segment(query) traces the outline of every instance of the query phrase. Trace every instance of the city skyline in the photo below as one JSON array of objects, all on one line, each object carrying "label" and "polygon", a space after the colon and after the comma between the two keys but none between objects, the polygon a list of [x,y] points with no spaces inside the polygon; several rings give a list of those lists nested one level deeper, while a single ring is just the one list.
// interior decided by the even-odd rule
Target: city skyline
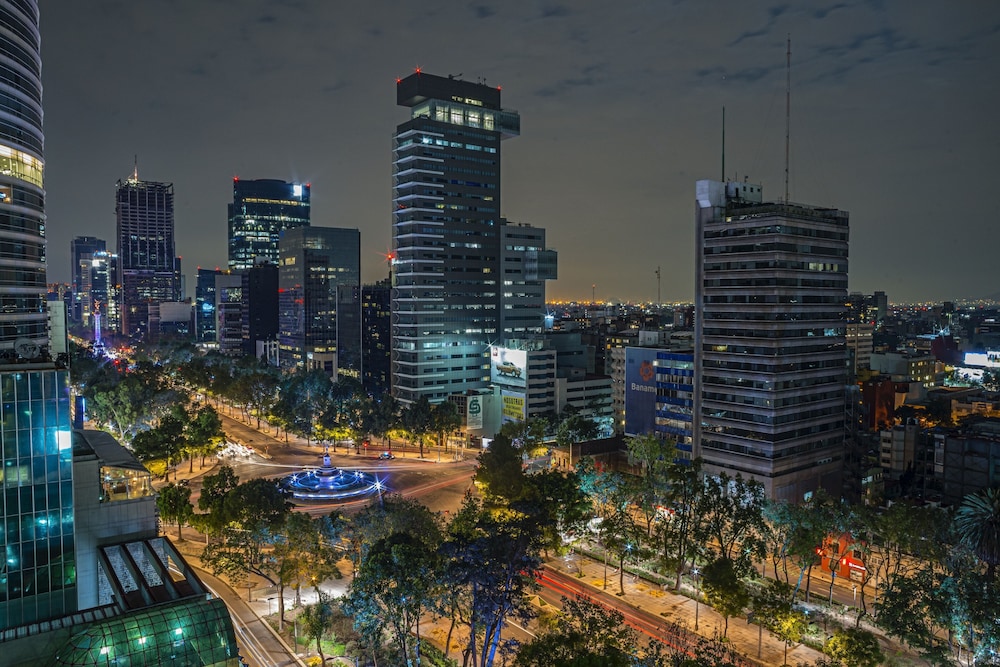
[{"label": "city skyline", "polygon": [[175,183],[177,242],[191,294],[196,267],[226,266],[226,213],[234,176],[312,183],[314,226],[359,228],[364,282],[384,278],[391,231],[391,134],[404,117],[394,102],[396,79],[415,69],[503,86],[505,104],[526,118],[519,140],[507,147],[503,166],[504,218],[545,228],[560,257],[559,278],[547,286],[550,299],[650,301],[660,292],[664,301],[691,301],[694,293],[694,183],[722,175],[722,106],[726,106],[726,176],[763,184],[765,201],[784,197],[786,38],[792,37],[790,200],[845,209],[852,217],[850,292],[885,291],[894,302],[995,296],[998,275],[989,253],[996,237],[979,211],[976,192],[989,188],[987,158],[1000,137],[990,113],[1000,61],[993,27],[1000,24],[1000,8],[989,5],[818,3],[749,7],[743,3],[691,4],[512,3],[475,5],[380,3],[340,11],[332,4],[309,2],[172,2],[170,10],[109,0],[98,6],[43,6],[48,266],[50,282],[70,280],[69,244],[77,234],[113,239],[113,183],[129,175],[137,154],[139,178]]}]

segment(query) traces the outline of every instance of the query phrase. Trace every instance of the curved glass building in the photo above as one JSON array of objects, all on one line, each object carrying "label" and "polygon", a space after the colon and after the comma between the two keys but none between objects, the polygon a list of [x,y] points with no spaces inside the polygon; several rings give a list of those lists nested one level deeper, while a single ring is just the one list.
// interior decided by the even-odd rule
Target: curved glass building
[{"label": "curved glass building", "polygon": [[45,237],[41,66],[37,0],[0,0],[0,365],[47,357],[48,341],[46,305]]}]

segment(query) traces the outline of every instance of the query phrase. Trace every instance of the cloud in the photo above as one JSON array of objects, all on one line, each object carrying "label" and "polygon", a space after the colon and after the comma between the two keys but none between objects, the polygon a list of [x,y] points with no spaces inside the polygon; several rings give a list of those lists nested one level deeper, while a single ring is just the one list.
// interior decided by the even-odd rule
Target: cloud
[{"label": "cloud", "polygon": [[560,18],[569,16],[573,13],[566,5],[549,5],[542,8],[541,18]]},{"label": "cloud", "polygon": [[480,19],[484,19],[489,18],[495,15],[495,10],[491,7],[484,5],[476,5],[471,8],[476,18]]}]

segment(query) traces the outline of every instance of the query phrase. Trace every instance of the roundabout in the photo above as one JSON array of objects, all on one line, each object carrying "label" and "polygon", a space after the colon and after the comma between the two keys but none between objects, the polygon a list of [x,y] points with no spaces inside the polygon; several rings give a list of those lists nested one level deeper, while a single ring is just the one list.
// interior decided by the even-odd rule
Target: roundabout
[{"label": "roundabout", "polygon": [[301,471],[286,476],[280,479],[279,486],[290,493],[293,499],[300,502],[314,501],[327,503],[331,502],[355,500],[363,496],[380,493],[386,489],[384,481],[374,474],[358,470],[346,470],[333,466],[328,451],[324,451],[322,467]]}]

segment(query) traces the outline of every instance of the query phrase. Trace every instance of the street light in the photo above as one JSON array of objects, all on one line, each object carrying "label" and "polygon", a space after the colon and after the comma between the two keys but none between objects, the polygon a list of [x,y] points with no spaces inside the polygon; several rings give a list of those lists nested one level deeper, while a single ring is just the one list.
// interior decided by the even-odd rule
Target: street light
[{"label": "street light", "polygon": [[700,593],[700,572],[698,568],[694,568],[692,572],[696,582],[696,608],[695,623],[694,628],[697,632],[699,628]]}]

